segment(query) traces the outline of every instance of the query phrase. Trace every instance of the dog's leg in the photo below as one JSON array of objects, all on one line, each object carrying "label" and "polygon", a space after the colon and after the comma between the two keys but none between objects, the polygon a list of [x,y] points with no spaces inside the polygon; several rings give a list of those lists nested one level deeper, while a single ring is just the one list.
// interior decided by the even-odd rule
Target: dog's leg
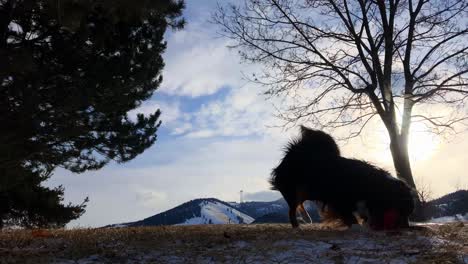
[{"label": "dog's leg", "polygon": [[312,223],[312,220],[310,216],[307,211],[306,211],[304,207],[303,202],[298,206],[300,207],[298,207],[301,214],[305,222]]},{"label": "dog's leg", "polygon": [[400,217],[399,227],[401,228],[408,228],[410,227],[408,217],[409,216],[403,215],[401,216]]},{"label": "dog's leg", "polygon": [[299,226],[296,216],[296,208],[298,207],[294,206],[290,206],[289,211],[289,218],[293,228],[298,228]]},{"label": "dog's leg", "polygon": [[368,224],[369,212],[367,208],[366,203],[365,201],[358,201],[356,204],[356,209],[353,213],[359,225],[360,224],[361,226],[365,226]]},{"label": "dog's leg", "polygon": [[297,203],[297,198],[293,192],[288,192],[282,191],[281,193],[286,201],[289,207],[289,219],[291,224],[293,228],[295,228],[299,227],[299,224],[296,217]]},{"label": "dog's leg", "polygon": [[357,220],[352,212],[347,212],[342,215],[342,218],[343,224],[347,226],[347,227],[351,227],[353,224],[357,224],[358,223]]},{"label": "dog's leg", "polygon": [[348,227],[351,227],[352,225],[357,223],[357,220],[354,215],[352,209],[351,211],[352,206],[349,204],[342,204],[336,205],[336,203],[332,209],[336,211],[335,212],[339,219],[341,220],[342,224]]}]

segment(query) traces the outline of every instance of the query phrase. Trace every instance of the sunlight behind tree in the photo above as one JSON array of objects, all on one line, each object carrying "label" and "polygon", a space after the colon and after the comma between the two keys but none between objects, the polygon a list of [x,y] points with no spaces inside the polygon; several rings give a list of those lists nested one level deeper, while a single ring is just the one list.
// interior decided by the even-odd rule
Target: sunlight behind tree
[{"label": "sunlight behind tree", "polygon": [[[237,49],[242,59],[248,62],[261,64],[264,68],[263,74],[253,76],[252,80],[266,87],[266,94],[273,97],[294,98],[303,96],[297,92],[306,89],[317,91],[281,111],[280,115],[288,124],[311,123],[318,128],[334,130],[346,127],[349,138],[359,136],[367,125],[376,119],[385,126],[394,167],[399,178],[416,188],[412,172],[410,155],[417,159],[431,154],[429,140],[422,136],[415,135],[416,142],[412,143],[413,154],[409,154],[409,143],[411,139],[412,125],[421,122],[431,127],[431,131],[440,133],[455,129],[456,124],[463,124],[467,120],[466,103],[468,92],[468,29],[464,19],[468,6],[467,1],[449,0],[416,0],[412,1],[388,0],[383,1],[309,0],[244,0],[225,6],[221,6],[212,18],[220,27],[220,33],[234,41],[232,47]],[[441,116],[433,107],[446,106],[452,110],[451,114]],[[429,114],[417,113],[421,106],[430,107]]]}]

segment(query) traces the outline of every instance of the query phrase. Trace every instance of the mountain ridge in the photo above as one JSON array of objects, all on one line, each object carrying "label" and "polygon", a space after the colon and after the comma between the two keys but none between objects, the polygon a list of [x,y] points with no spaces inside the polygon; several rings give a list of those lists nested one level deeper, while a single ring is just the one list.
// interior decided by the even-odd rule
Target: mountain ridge
[{"label": "mountain ridge", "polygon": [[[171,225],[208,224],[237,224],[242,223],[246,224],[255,223],[288,223],[288,206],[283,198],[273,201],[252,201],[240,203],[234,202],[226,202],[216,198],[198,198],[184,203],[168,210],[137,221],[118,224],[112,224],[105,227],[123,227],[146,226]],[[428,219],[444,217],[456,215],[468,215],[468,190],[460,190],[448,194],[427,203],[427,210],[426,212]],[[313,203],[306,203],[305,207],[314,222],[319,222],[320,220],[318,212]]]}]

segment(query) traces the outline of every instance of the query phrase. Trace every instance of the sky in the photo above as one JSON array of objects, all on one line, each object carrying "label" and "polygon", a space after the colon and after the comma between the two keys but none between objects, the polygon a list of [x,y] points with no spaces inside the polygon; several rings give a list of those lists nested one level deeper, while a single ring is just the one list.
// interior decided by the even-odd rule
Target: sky
[{"label": "sky", "polygon": [[[162,112],[162,125],[158,132],[158,140],[154,145],[132,161],[122,164],[112,163],[100,170],[76,174],[59,168],[46,184],[52,187],[60,185],[65,186],[65,202],[80,203],[86,197],[90,198],[85,214],[81,218],[70,223],[68,227],[96,227],[117,223],[139,220],[167,210],[191,199],[213,197],[228,201],[239,201],[239,191],[244,191],[244,200],[267,201],[278,199],[281,194],[270,190],[268,181],[271,171],[278,163],[282,155],[282,148],[286,142],[298,134],[298,128],[286,129],[276,127],[283,123],[275,117],[275,102],[262,95],[264,88],[247,81],[242,77],[258,70],[260,66],[241,63],[235,50],[227,49],[228,41],[218,35],[216,26],[208,21],[210,14],[216,6],[216,0],[188,0],[184,16],[188,22],[186,28],[177,32],[170,31],[165,35],[169,46],[164,55],[166,66],[163,72],[164,81],[151,99],[143,103],[141,107],[129,113],[132,117],[139,113],[152,113],[159,108]],[[466,133],[440,138],[421,132],[416,125],[412,135],[412,165],[417,182],[431,189],[434,199],[454,190],[468,187],[468,177],[465,169],[468,162]],[[364,159],[392,171],[393,167],[384,128],[377,123],[369,126],[361,137],[345,142],[338,142],[345,156]]]}]

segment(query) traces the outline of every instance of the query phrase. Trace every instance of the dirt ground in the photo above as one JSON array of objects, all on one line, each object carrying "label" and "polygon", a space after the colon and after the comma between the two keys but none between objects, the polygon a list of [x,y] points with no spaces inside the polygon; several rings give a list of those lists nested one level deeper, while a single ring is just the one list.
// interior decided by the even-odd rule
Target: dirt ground
[{"label": "dirt ground", "polygon": [[455,223],[454,224],[422,225],[406,230],[395,232],[376,232],[361,228],[354,228],[346,230],[334,230],[326,229],[316,224],[304,225],[295,230],[285,224],[172,226],[126,228],[77,229],[69,230],[5,230],[0,232],[0,263],[220,263],[375,263],[389,263],[393,264],[412,263],[468,263],[468,223]]}]

